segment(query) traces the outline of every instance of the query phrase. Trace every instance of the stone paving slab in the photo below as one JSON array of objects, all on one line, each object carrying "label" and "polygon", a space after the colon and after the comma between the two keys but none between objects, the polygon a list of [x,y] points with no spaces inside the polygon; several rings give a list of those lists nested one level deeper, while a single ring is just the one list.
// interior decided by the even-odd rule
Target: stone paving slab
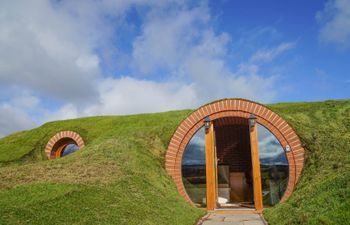
[{"label": "stone paving slab", "polygon": [[229,213],[221,214],[215,213],[211,213],[203,220],[205,221],[201,224],[204,225],[266,225],[266,224],[260,215],[255,213]]}]

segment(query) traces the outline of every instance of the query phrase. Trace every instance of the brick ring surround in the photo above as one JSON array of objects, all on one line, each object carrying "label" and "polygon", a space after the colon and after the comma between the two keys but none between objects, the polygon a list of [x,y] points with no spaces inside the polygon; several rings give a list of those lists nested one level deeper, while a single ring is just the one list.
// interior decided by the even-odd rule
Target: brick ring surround
[{"label": "brick ring surround", "polygon": [[52,159],[56,158],[52,155],[52,151],[57,143],[62,140],[65,139],[70,139],[74,141],[78,146],[80,150],[85,147],[85,144],[81,136],[77,133],[73,131],[61,131],[52,137],[48,142],[45,148],[45,153],[48,159]]},{"label": "brick ring surround", "polygon": [[255,114],[257,118],[257,122],[267,128],[277,138],[284,149],[288,144],[290,147],[290,152],[285,151],[289,166],[289,175],[288,184],[285,192],[280,202],[285,202],[291,195],[295,187],[304,165],[304,149],[299,138],[293,128],[280,116],[262,104],[248,100],[242,99],[224,99],[210,103],[199,108],[182,121],[174,133],[171,139],[166,153],[165,162],[165,167],[167,172],[173,179],[179,192],[189,203],[194,204],[189,197],[184,187],[182,180],[182,174],[181,170],[182,158],[186,147],[193,135],[203,126],[204,119],[207,115],[212,120],[225,117],[232,117],[249,118],[250,114]]}]

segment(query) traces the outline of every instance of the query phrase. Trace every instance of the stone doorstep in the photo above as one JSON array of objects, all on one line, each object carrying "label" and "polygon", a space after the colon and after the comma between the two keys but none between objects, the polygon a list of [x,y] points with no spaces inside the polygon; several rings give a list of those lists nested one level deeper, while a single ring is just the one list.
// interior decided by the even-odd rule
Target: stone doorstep
[{"label": "stone doorstep", "polygon": [[260,214],[252,213],[219,213],[221,214],[214,213],[210,213],[208,214],[198,221],[197,225],[267,225],[266,221],[264,219]]},{"label": "stone doorstep", "polygon": [[205,222],[201,225],[262,225],[264,224],[260,221],[253,221],[237,222],[226,222],[210,221],[203,221]]}]

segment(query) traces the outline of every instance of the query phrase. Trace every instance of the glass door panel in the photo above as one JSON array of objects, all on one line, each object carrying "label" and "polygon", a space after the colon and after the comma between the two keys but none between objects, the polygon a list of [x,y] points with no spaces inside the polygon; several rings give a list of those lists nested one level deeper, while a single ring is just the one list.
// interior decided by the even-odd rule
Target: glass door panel
[{"label": "glass door panel", "polygon": [[197,131],[191,139],[185,150],[182,161],[182,178],[185,189],[188,195],[194,204],[195,203],[199,207],[206,207],[206,168],[205,155],[204,126]]}]

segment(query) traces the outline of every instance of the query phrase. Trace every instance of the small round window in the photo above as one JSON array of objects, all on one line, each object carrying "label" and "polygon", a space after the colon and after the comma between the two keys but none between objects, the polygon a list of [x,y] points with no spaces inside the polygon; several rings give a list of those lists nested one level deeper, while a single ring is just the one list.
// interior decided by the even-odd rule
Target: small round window
[{"label": "small round window", "polygon": [[51,159],[60,158],[66,156],[83,148],[84,147],[84,143],[80,135],[72,131],[63,131],[56,134],[56,135],[51,138],[46,146],[45,151],[48,158]]}]

